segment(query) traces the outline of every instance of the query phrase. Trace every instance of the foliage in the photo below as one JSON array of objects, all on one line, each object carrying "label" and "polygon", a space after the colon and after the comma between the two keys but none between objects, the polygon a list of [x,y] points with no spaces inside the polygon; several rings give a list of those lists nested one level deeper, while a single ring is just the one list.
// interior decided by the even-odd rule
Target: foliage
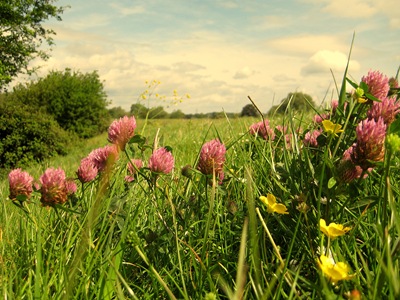
[{"label": "foliage", "polygon": [[25,85],[20,84],[15,87],[12,93],[7,94],[6,101],[17,101],[44,111],[52,116],[64,130],[70,131],[76,133],[79,137],[86,138],[91,137],[102,132],[106,129],[109,122],[109,117],[107,109],[108,102],[104,87],[96,71],[89,73],[83,73],[66,69],[64,72],[60,71],[52,71],[47,76],[36,81],[33,81]]},{"label": "foliage", "polygon": [[174,111],[169,114],[169,118],[174,119],[184,119],[186,115],[180,110],[176,110]]},{"label": "foliage", "polygon": [[253,104],[246,104],[242,109],[240,116],[242,117],[247,116],[252,117],[256,117],[258,116],[258,112],[256,108],[255,108]]},{"label": "foliage", "polygon": [[51,115],[36,110],[36,108],[16,102],[5,102],[3,99],[0,103],[0,134],[1,138],[0,145],[0,168],[12,168],[30,165],[34,162],[41,162],[53,156],[66,154],[72,139],[71,135],[64,131],[56,122]]},{"label": "foliage", "polygon": [[276,113],[279,114],[284,114],[287,110],[288,106],[290,105],[292,110],[294,111],[298,111],[305,112],[312,110],[312,107],[315,107],[315,104],[311,96],[307,94],[300,92],[296,92],[292,93],[292,92],[288,94],[286,98],[282,99],[279,105],[278,106],[274,106],[269,110],[268,115],[271,115]]},{"label": "foliage", "polygon": [[[400,238],[399,131],[399,102],[381,101],[395,117],[392,124],[385,129],[391,138],[384,141],[386,135],[380,135],[377,142],[375,127],[360,128],[371,115],[370,110],[377,104],[367,92],[363,103],[352,93],[338,96],[342,101],[333,101],[331,107],[318,113],[313,119],[304,117],[304,112],[293,110],[290,104],[280,119],[257,120],[263,127],[251,125],[249,118],[230,120],[147,120],[138,122],[138,129],[116,160],[107,159],[106,167],[93,181],[82,184],[66,204],[44,209],[40,206],[41,193],[36,191],[28,201],[24,197],[2,201],[0,208],[0,223],[2,227],[0,285],[7,298],[37,298],[41,296],[86,299],[325,299],[399,299]],[[203,144],[216,138],[225,145],[223,168],[225,176],[220,184],[214,174],[205,175],[198,170]],[[175,158],[175,169],[169,175],[151,172],[148,162],[154,151],[163,147]],[[132,180],[125,181],[131,159],[141,159],[144,166],[129,170]],[[360,166],[360,155],[369,151],[374,154]],[[256,128],[272,129],[273,135],[259,135]],[[211,147],[206,156],[215,158],[216,150]],[[357,149],[358,156],[346,155],[350,149]],[[356,88],[367,86],[344,80]],[[4,182],[2,194],[8,195]],[[75,168],[67,171],[75,175]]]},{"label": "foliage", "polygon": [[122,117],[128,114],[122,107],[118,106],[119,107],[113,107],[109,109],[108,108],[108,112],[110,116],[110,118],[115,119],[117,119]]},{"label": "foliage", "polygon": [[50,47],[53,43],[52,35],[56,32],[43,26],[43,22],[51,18],[55,18],[60,21],[63,8],[53,5],[56,0],[17,1],[4,0],[0,4],[0,89],[10,82],[16,76],[24,71],[29,73],[32,71],[28,66],[29,62],[35,58],[48,59],[48,53],[43,50],[42,44],[46,42]]}]

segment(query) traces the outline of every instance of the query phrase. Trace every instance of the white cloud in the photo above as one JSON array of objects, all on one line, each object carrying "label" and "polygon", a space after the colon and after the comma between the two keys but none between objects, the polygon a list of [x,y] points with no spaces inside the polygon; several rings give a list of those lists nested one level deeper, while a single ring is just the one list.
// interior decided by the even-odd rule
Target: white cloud
[{"label": "white cloud", "polygon": [[[335,72],[344,70],[346,66],[348,58],[344,53],[338,51],[320,50],[310,57],[307,63],[301,70],[301,75],[326,74],[331,70]],[[360,65],[356,60],[351,60],[349,65],[351,70],[357,71],[360,69]]]},{"label": "white cloud", "polygon": [[266,41],[267,47],[271,47],[283,53],[296,54],[309,54],[314,53],[318,51],[322,48],[333,49],[337,49],[341,51],[346,51],[349,47],[348,43],[340,40],[338,36],[332,35],[322,35],[302,34],[297,35],[289,36]]},{"label": "white cloud", "polygon": [[255,74],[255,71],[246,66],[236,72],[233,77],[235,79],[246,79],[250,77],[254,74]]}]

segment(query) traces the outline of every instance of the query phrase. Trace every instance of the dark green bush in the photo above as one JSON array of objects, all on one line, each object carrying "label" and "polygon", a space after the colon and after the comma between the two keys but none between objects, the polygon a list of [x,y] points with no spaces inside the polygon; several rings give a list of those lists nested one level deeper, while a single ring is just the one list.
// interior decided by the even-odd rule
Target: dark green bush
[{"label": "dark green bush", "polygon": [[74,136],[61,128],[51,115],[41,112],[34,108],[18,102],[7,102],[0,98],[0,168],[8,169],[18,167],[26,166],[35,162],[39,162],[56,155],[65,155],[68,149],[67,148]]},{"label": "dark green bush", "polygon": [[20,84],[15,87],[12,93],[7,94],[7,101],[12,102],[17,101],[43,110],[52,116],[64,130],[71,131],[77,134],[79,137],[86,138],[92,137],[106,130],[109,124],[109,114],[106,107],[109,103],[103,85],[96,71],[89,73],[83,73],[67,69],[64,71],[52,71],[47,76],[36,81],[31,82],[25,85]]}]

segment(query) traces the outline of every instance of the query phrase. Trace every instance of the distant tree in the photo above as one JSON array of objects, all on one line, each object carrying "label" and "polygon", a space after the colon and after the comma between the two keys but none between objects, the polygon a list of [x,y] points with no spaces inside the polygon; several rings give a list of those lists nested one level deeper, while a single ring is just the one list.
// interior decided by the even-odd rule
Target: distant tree
[{"label": "distant tree", "polygon": [[109,109],[108,110],[109,114],[112,119],[117,119],[122,117],[128,115],[128,112],[123,109],[123,108],[119,106],[117,107],[113,107]]},{"label": "distant tree", "polygon": [[109,117],[108,111],[106,107],[109,103],[103,85],[96,71],[89,73],[72,72],[69,68],[63,72],[59,71],[52,71],[45,77],[25,85],[20,84],[15,87],[12,93],[8,94],[7,101],[17,101],[36,108],[45,112],[53,116],[54,118],[63,129],[76,133],[79,137],[88,138],[100,133],[107,128]]},{"label": "distant tree", "polygon": [[137,104],[132,104],[130,110],[130,114],[135,116],[135,118],[142,119],[147,118],[148,108],[143,105],[139,103],[135,103]]},{"label": "distant tree", "polygon": [[251,104],[246,104],[242,109],[240,116],[243,117],[245,116],[256,117],[258,116],[258,112],[256,108]]},{"label": "distant tree", "polygon": [[[289,93],[287,97],[281,100],[281,102],[276,110],[276,113],[280,114],[284,114],[288,106],[290,105],[292,110],[299,111],[307,111],[311,109],[310,105],[315,106],[315,104],[311,96],[307,94],[299,92],[295,92],[293,93]],[[271,112],[271,108],[268,113],[269,115]]]},{"label": "distant tree", "polygon": [[171,113],[170,113],[169,117],[172,119],[183,119],[187,116],[180,110],[176,110],[174,111]]},{"label": "distant tree", "polygon": [[53,30],[45,28],[42,23],[51,18],[55,18],[61,20],[60,16],[63,12],[64,8],[53,5],[56,0],[42,0],[28,1],[2,0],[0,3],[0,89],[5,87],[15,77],[21,73],[31,73],[32,69],[30,69],[28,65],[30,61],[36,58],[47,59],[48,54],[41,45],[46,42],[50,47],[53,43],[52,35],[56,34]]},{"label": "distant tree", "polygon": [[168,113],[166,112],[162,106],[156,106],[158,107],[151,108],[149,111],[148,119],[161,119],[166,118],[168,117]]}]

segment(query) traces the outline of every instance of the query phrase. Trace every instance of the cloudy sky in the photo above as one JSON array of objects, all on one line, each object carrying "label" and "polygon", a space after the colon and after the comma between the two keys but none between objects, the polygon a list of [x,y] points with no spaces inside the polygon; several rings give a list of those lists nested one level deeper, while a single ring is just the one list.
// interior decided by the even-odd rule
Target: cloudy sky
[{"label": "cloudy sky", "polygon": [[[184,98],[183,102],[175,106],[168,101],[162,102],[153,98],[150,105],[161,104],[169,111],[180,109],[186,113],[207,112],[213,111],[240,112],[243,106],[249,103],[246,96],[250,95],[262,111],[267,111],[272,104],[276,104],[290,92],[299,91],[312,95],[317,102],[321,102],[326,94],[329,99],[337,97],[333,75],[339,83],[344,70],[354,32],[355,38],[350,65],[350,76],[357,81],[370,70],[379,70],[390,76],[394,76],[400,63],[400,17],[396,0],[237,0],[149,0],[145,1],[129,0],[59,0],[58,5],[71,6],[64,11],[62,22],[48,21],[48,26],[56,31],[55,44],[49,61],[42,63],[42,75],[51,70],[62,70],[67,67],[84,72],[98,71],[113,106],[120,106],[128,110],[146,88],[145,81],[161,81],[154,92],[171,99],[174,90]],[[185,98],[186,93],[191,95],[190,99]]]}]

